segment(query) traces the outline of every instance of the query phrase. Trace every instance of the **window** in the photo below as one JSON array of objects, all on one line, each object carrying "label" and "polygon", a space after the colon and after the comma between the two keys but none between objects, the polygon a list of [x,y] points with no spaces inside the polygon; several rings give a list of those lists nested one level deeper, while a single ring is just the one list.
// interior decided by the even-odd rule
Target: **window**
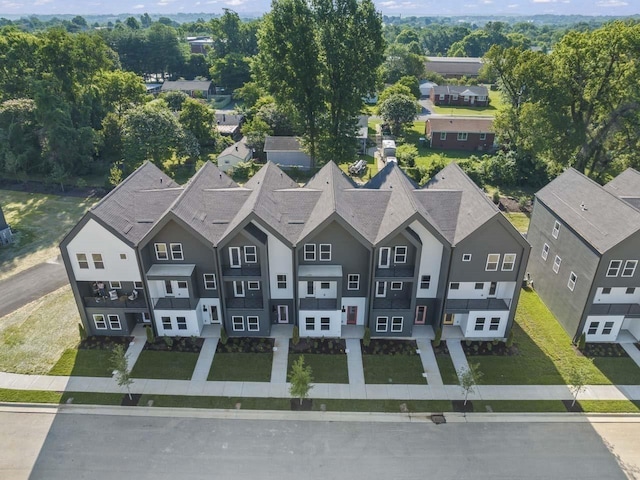
[{"label": "window", "polygon": [[257,263],[257,251],[256,246],[251,245],[249,246],[244,246],[244,255],[245,263]]},{"label": "window", "polygon": [[399,263],[406,263],[407,257],[407,247],[405,246],[396,246],[394,252],[394,263],[398,264]]},{"label": "window", "polygon": [[439,94],[439,100],[444,100],[445,98],[445,94]]},{"label": "window", "polygon": [[403,328],[403,317],[392,317],[391,324],[391,331],[394,332],[401,332]]},{"label": "window", "polygon": [[388,317],[377,317],[376,320],[376,331],[379,332],[386,332],[388,329]]},{"label": "window", "polygon": [[625,294],[632,295],[635,293],[635,289],[634,287],[633,287],[626,288],[625,293]]},{"label": "window", "polygon": [[315,318],[313,317],[307,317],[305,320],[306,331],[311,331],[315,330]]},{"label": "window", "polygon": [[450,284],[450,290],[458,290],[460,285],[460,283],[458,282],[453,282],[451,283]]},{"label": "window", "polygon": [[127,255],[123,253],[120,254],[120,258],[121,260],[125,260],[127,259]]},{"label": "window", "polygon": [[500,254],[488,254],[487,259],[485,271],[496,271],[498,270],[498,266],[500,259]]},{"label": "window", "polygon": [[143,289],[143,283],[140,281],[134,281],[134,288],[137,289]]},{"label": "window", "polygon": [[627,260],[625,263],[624,268],[622,272],[622,277],[631,277],[634,275],[637,265],[638,261],[636,260]]},{"label": "window", "polygon": [[572,291],[574,291],[575,286],[577,279],[577,277],[575,273],[573,272],[571,272],[569,278],[568,285],[567,283],[568,288]]},{"label": "window", "polygon": [[429,289],[430,287],[431,276],[429,275],[423,275],[421,278],[420,284],[420,288],[423,289]]},{"label": "window", "polygon": [[516,254],[509,253],[504,255],[503,260],[502,267],[502,271],[513,271],[516,259]]},{"label": "window", "polygon": [[611,293],[611,288],[609,287],[606,287],[602,288],[602,293],[603,295],[607,295]]},{"label": "window", "polygon": [[237,297],[245,297],[244,282],[240,281],[234,281],[233,284],[234,292],[234,296]]},{"label": "window", "polygon": [[307,284],[307,295],[312,296],[314,295],[314,282],[310,281],[308,281]]},{"label": "window", "polygon": [[458,100],[458,94],[452,94],[452,100]]},{"label": "window", "polygon": [[77,261],[80,269],[88,269],[89,265],[88,260],[86,254],[82,253],[77,253],[79,254],[76,254]]},{"label": "window", "polygon": [[96,253],[92,254],[92,259],[94,266],[95,269],[104,269],[104,265],[102,255],[100,254],[94,254]]},{"label": "window", "polygon": [[440,132],[440,140],[446,140],[447,136],[447,133],[445,132]]},{"label": "window", "polygon": [[376,297],[385,297],[386,293],[386,282],[383,282],[379,281],[377,282],[376,283]]},{"label": "window", "polygon": [[390,247],[381,247],[379,251],[379,259],[378,266],[381,268],[388,268],[390,264]]},{"label": "window", "polygon": [[555,221],[554,226],[552,230],[552,234],[553,238],[557,239],[559,234],[560,224],[558,221]]},{"label": "window", "polygon": [[242,316],[232,316],[232,327],[234,331],[244,331],[244,320]]},{"label": "window", "polygon": [[498,317],[492,317],[490,320],[489,330],[492,331],[497,331],[499,328],[500,322],[500,318]]},{"label": "window", "polygon": [[177,326],[178,330],[187,330],[187,324],[186,317],[184,317],[178,316],[177,318],[176,316]]},{"label": "window", "polygon": [[555,273],[557,274],[559,270],[561,262],[562,261],[560,257],[556,255],[554,262],[554,264],[552,268],[554,272]]},{"label": "window", "polygon": [[108,317],[109,325],[110,329],[115,330],[119,330],[123,327],[121,327],[121,323],[118,315],[116,314],[109,314]]},{"label": "window", "polygon": [[466,132],[458,132],[457,135],[457,140],[460,141],[467,141],[468,137],[468,133]]},{"label": "window", "polygon": [[486,133],[480,133],[479,138],[481,140],[486,140]]},{"label": "window", "polygon": [[330,330],[330,318],[326,317],[321,317],[320,322],[320,327],[321,331],[326,331]]},{"label": "window", "polygon": [[315,261],[316,259],[316,245],[314,244],[305,244],[304,247],[304,260],[307,261]]},{"label": "window", "polygon": [[472,258],[472,254],[463,254],[462,259],[463,262],[470,262]]},{"label": "window", "polygon": [[622,264],[622,260],[611,260],[607,270],[606,276],[609,277],[617,277],[619,273]]},{"label": "window", "polygon": [[176,284],[178,289],[186,289],[188,288],[188,284],[187,281],[177,281]]},{"label": "window", "polygon": [[120,289],[122,288],[121,283],[120,281],[110,281],[110,288],[113,289]]},{"label": "window", "polygon": [[589,325],[588,331],[587,333],[588,335],[592,335],[596,334],[599,326],[599,322],[591,322]]},{"label": "window", "polygon": [[241,266],[240,247],[229,247],[229,255],[230,267],[235,268],[240,268]]},{"label": "window", "polygon": [[391,282],[391,290],[402,290],[403,288],[403,282]]},{"label": "window", "polygon": [[167,316],[162,316],[164,317],[161,317],[163,329],[166,330],[172,330],[172,325],[171,318]]},{"label": "window", "polygon": [[98,330],[103,330],[107,329],[107,324],[105,318],[105,316],[101,314],[94,314],[93,317],[95,328]]},{"label": "window", "polygon": [[486,319],[482,317],[478,318],[476,318],[474,329],[476,331],[483,331],[485,325]]},{"label": "window", "polygon": [[204,288],[207,290],[215,290],[217,286],[216,285],[216,279],[215,274],[203,274],[204,284]]},{"label": "window", "polygon": [[248,280],[247,285],[248,290],[260,290],[260,282],[258,281],[249,281]]},{"label": "window", "polygon": [[478,282],[479,283],[475,283],[474,288],[476,290],[483,290],[484,286],[484,283]]},{"label": "window", "polygon": [[543,246],[542,252],[541,255],[542,259],[546,261],[548,257],[550,247],[549,246],[549,245],[545,243]]},{"label": "window", "polygon": [[183,255],[182,244],[180,243],[170,243],[171,256],[172,260],[182,260],[184,259]]},{"label": "window", "polygon": [[602,332],[603,335],[610,335],[614,325],[614,322],[605,322],[604,325]]},{"label": "window", "polygon": [[259,317],[257,316],[247,316],[247,330],[250,331],[259,331]]},{"label": "window", "polygon": [[280,289],[286,289],[287,287],[287,276],[283,274],[278,274],[276,278],[277,280],[277,288]]},{"label": "window", "polygon": [[168,260],[168,253],[167,249],[166,244],[162,243],[156,243],[154,244],[156,259],[159,260]]},{"label": "window", "polygon": [[469,96],[464,96],[464,102],[468,102],[469,100]]},{"label": "window", "polygon": [[347,289],[350,290],[359,290],[359,286],[360,276],[359,274],[349,274],[348,276]]},{"label": "window", "polygon": [[322,261],[331,261],[331,244],[320,244],[319,247],[319,260]]},{"label": "window", "polygon": [[330,282],[321,282],[320,284],[320,288],[324,290],[330,289]]}]

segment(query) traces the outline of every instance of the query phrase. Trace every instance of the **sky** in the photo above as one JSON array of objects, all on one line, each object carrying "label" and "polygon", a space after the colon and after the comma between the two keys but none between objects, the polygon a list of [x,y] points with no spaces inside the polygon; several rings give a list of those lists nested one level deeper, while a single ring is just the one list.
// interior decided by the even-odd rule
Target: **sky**
[{"label": "sky", "polygon": [[[566,15],[627,15],[640,14],[640,0],[454,0],[450,1],[436,0],[373,0],[377,8],[385,15],[394,16],[519,15],[551,14]],[[222,13],[223,8],[229,8],[245,16],[260,15],[270,9],[270,0],[85,0],[0,0],[0,15],[55,14],[75,14],[80,15],[129,13],[137,15],[146,12],[152,14],[189,13]]]}]

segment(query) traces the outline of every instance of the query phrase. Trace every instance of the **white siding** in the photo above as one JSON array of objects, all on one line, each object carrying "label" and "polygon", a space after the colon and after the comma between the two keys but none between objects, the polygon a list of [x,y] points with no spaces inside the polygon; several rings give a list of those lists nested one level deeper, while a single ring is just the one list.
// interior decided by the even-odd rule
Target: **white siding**
[{"label": "white siding", "polygon": [[[134,250],[91,218],[67,245],[67,250],[76,280],[81,281],[142,281]],[[82,253],[86,255],[89,263],[89,269],[79,269],[76,253]],[[102,255],[104,269],[95,269],[91,257],[93,253]],[[126,255],[125,259],[121,259],[121,255]]]},{"label": "white siding", "polygon": [[[307,281],[299,281],[299,298],[327,298],[332,299],[337,298],[337,282],[335,281],[324,282],[318,281],[313,281],[314,287],[314,295],[307,295]],[[330,288],[326,289],[322,289],[321,286],[322,283],[329,283]]]},{"label": "white siding", "polygon": [[[202,319],[196,315],[196,311],[190,310],[186,311],[170,310],[154,310],[154,315],[159,336],[200,336],[202,329]],[[187,329],[185,330],[178,330],[177,325],[177,317],[186,317]],[[171,318],[172,329],[163,329],[162,316]]]},{"label": "white siding", "polygon": [[[588,316],[586,320],[583,332],[586,334],[586,342],[612,342],[616,341],[619,332],[623,324],[624,316]],[[612,322],[613,324],[611,331],[608,335],[603,334],[603,329],[606,322]],[[589,334],[588,331],[592,322],[598,322],[599,325],[595,334]]]},{"label": "white siding", "polygon": [[487,298],[490,286],[490,282],[485,282],[482,290],[475,290],[475,282],[459,282],[459,289],[455,290],[450,289],[449,287],[450,283],[447,287],[448,289],[447,299],[480,299]]},{"label": "white siding", "polygon": [[[294,283],[293,266],[293,257],[292,250],[286,245],[268,231],[253,221],[252,223],[258,228],[266,234],[268,238],[268,242],[267,246],[268,250],[270,293],[271,299],[293,299],[293,287]],[[277,285],[277,275],[284,274],[287,276],[287,288],[283,289],[279,289]]]},{"label": "white siding", "polygon": [[[503,338],[505,335],[505,331],[508,320],[509,311],[470,311],[467,317],[460,325],[465,338]],[[480,331],[475,330],[476,318],[485,318],[484,329]],[[497,330],[489,330],[491,318],[500,318],[499,326]]]},{"label": "white siding", "polygon": [[[516,282],[498,282],[496,292],[496,297],[500,299],[507,299],[512,300],[515,292]],[[506,303],[510,305],[510,301]]]},{"label": "white siding", "polygon": [[640,318],[625,318],[622,328],[627,330],[637,339],[635,340],[640,340]]},{"label": "white siding", "polygon": [[[210,312],[211,306],[216,306],[218,311],[218,319],[217,323],[221,323],[221,313],[220,302],[219,298],[201,298],[196,308],[196,312],[199,326],[201,326],[206,323],[208,324],[212,322],[210,322]],[[205,307],[206,311],[202,308]]]},{"label": "white siding", "polygon": [[615,287],[611,288],[611,292],[608,294],[602,294],[602,287],[598,287],[594,299],[594,303],[615,304],[621,304],[640,303],[640,287],[636,287],[634,294],[626,294],[626,287]]},{"label": "white siding", "polygon": [[344,306],[346,311],[342,313],[342,320],[341,318],[342,325],[347,325],[347,311],[349,306],[353,306],[357,307],[356,325],[365,325],[366,297],[342,297],[342,304],[340,307]]},{"label": "white siding", "polygon": [[[299,312],[299,334],[303,337],[307,336],[314,337],[341,337],[341,311],[302,311]],[[330,318],[330,330],[320,330],[320,320],[322,317],[326,318]],[[306,319],[310,317],[315,318],[315,329],[312,331],[307,331],[306,326]]]},{"label": "white siding", "polygon": [[[414,221],[409,227],[418,234],[422,242],[422,250],[419,268],[418,285],[416,297],[421,298],[435,298],[437,293],[443,252],[443,246],[419,221]],[[431,276],[430,289],[420,289],[420,279],[425,275]]]}]

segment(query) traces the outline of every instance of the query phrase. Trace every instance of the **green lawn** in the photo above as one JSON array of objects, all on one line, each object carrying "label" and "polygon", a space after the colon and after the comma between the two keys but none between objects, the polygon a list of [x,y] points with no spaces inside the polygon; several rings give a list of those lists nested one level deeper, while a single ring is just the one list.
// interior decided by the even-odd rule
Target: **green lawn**
[{"label": "green lawn", "polygon": [[52,403],[56,404],[60,403],[62,394],[60,392],[29,390],[20,390],[0,389],[0,402],[29,403]]},{"label": "green lawn", "polygon": [[96,198],[82,198],[11,191],[12,190],[0,190],[0,201],[6,220],[14,232],[14,243],[9,246],[0,249],[0,279],[6,278],[14,274],[55,256],[59,255],[58,244],[62,239],[79,220],[84,213],[96,202]]},{"label": "green lawn", "polygon": [[71,398],[73,399],[71,403],[74,404],[101,405],[121,405],[122,400],[124,395],[121,393],[102,393],[80,392],[65,392],[62,396],[60,403],[65,404]]},{"label": "green lawn", "polygon": [[215,381],[236,381],[259,382],[269,382],[271,377],[273,353],[216,353],[208,376],[208,380]]},{"label": "green lawn", "polygon": [[328,411],[357,412],[376,412],[397,413],[401,412],[401,405],[404,404],[409,412],[443,412],[452,411],[451,402],[447,400],[351,400],[329,399],[313,399],[313,410],[320,410],[323,403]]},{"label": "green lawn", "polygon": [[[310,366],[312,370],[313,383],[349,383],[347,360],[347,355],[311,354],[304,354],[305,365]],[[289,373],[294,362],[299,358],[300,354],[290,354],[288,359]]]},{"label": "green lawn", "polygon": [[160,407],[175,407],[198,408],[225,409],[236,409],[236,404],[240,403],[242,409],[281,410],[290,410],[290,399],[286,398],[249,398],[227,397],[187,396],[149,395],[142,395],[138,405],[141,406],[146,406],[150,400],[153,400],[153,406]]},{"label": "green lawn", "polygon": [[527,214],[519,212],[505,212],[505,215],[507,218],[519,232],[523,233],[527,232],[530,220],[529,216]]},{"label": "green lawn", "polygon": [[454,106],[434,106],[432,113],[444,115],[480,116],[494,116],[504,107],[504,103],[499,92],[495,91],[489,90],[490,105],[486,107],[476,107]]},{"label": "green lawn", "polygon": [[[358,160],[363,159],[367,161],[367,170],[359,177],[352,177],[357,181],[366,181],[378,173],[378,167],[377,163],[373,157],[368,155],[358,155]],[[339,166],[342,171],[349,175],[348,169],[350,165],[355,162],[348,162],[344,163],[340,163]]]},{"label": "green lawn", "polygon": [[131,376],[135,378],[162,379],[190,380],[199,355],[195,353],[152,351],[146,350],[141,353],[132,371]]},{"label": "green lawn", "polygon": [[454,385],[458,385],[458,379],[456,371],[450,356],[447,354],[437,354],[436,359],[444,384]]},{"label": "green lawn", "polygon": [[588,413],[640,413],[640,401],[618,400],[620,401],[580,401],[578,402],[583,410]]},{"label": "green lawn", "polygon": [[485,412],[498,412],[502,413],[519,412],[568,412],[561,400],[542,400],[520,401],[509,400],[503,401],[490,400],[482,401],[473,400],[474,412],[478,413]]},{"label": "green lawn", "polygon": [[112,377],[112,370],[109,365],[109,358],[111,354],[111,350],[101,350],[93,349],[89,350],[67,349],[47,375],[71,376]]},{"label": "green lawn", "polygon": [[423,376],[424,370],[419,355],[362,355],[364,371],[365,383],[370,384],[426,384],[427,382]]}]

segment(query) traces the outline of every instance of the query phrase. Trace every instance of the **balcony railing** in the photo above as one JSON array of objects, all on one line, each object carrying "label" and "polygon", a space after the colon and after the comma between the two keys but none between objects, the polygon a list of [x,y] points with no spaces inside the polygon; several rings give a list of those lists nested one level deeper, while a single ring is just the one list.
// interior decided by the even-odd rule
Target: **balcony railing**
[{"label": "balcony railing", "polygon": [[198,304],[197,299],[168,297],[164,297],[162,298],[153,298],[154,309],[158,310],[162,310],[164,309],[169,310],[173,309],[178,310],[194,310]]},{"label": "balcony railing", "polygon": [[229,309],[263,309],[263,300],[261,297],[253,298],[239,298],[230,298],[226,299],[226,307]]},{"label": "balcony railing", "polygon": [[222,268],[223,276],[228,277],[261,277],[261,268],[259,265],[252,267],[243,266],[237,268],[233,268],[228,265],[223,265]]},{"label": "balcony railing", "polygon": [[408,266],[395,266],[387,268],[375,268],[375,277],[401,278],[414,278],[414,268],[413,264]]},{"label": "balcony railing", "polygon": [[300,299],[299,308],[301,310],[338,310],[337,299],[324,299],[308,298]]},{"label": "balcony railing", "polygon": [[377,310],[405,310],[411,308],[411,299],[393,299],[377,298],[379,299],[374,299],[373,308]]},{"label": "balcony railing", "polygon": [[636,316],[640,315],[640,304],[636,303],[632,304],[628,303],[615,304],[607,303],[597,303],[591,305],[589,312],[590,315],[608,316],[609,315],[624,316],[631,315]]},{"label": "balcony railing", "polygon": [[85,307],[94,307],[98,306],[101,308],[110,308],[145,309],[147,308],[145,300],[143,296],[139,296],[134,300],[129,300],[127,296],[122,295],[118,299],[112,300],[108,297],[95,296],[83,297]]},{"label": "balcony railing", "polygon": [[491,298],[487,299],[450,299],[446,300],[445,307],[445,312],[466,312],[476,310],[493,310],[500,311],[509,309],[508,304],[502,299]]}]

